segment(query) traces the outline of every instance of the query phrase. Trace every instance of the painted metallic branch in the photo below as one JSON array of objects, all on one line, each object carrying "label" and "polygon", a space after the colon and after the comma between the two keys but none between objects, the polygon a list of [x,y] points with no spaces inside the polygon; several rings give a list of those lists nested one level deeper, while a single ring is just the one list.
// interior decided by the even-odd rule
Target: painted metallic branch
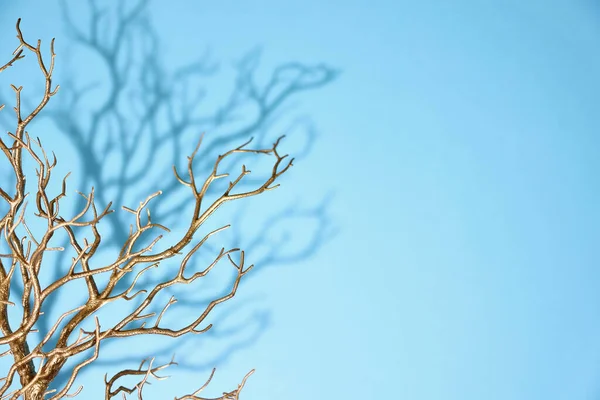
[{"label": "painted metallic branch", "polygon": [[[183,173],[190,132],[211,132],[204,142],[202,154],[195,162],[196,175],[209,175],[218,152],[232,148],[253,136],[256,147],[268,147],[274,136],[285,134],[294,137],[294,143],[305,143],[302,148],[293,148],[297,159],[309,153],[318,136],[310,117],[297,115],[296,103],[305,92],[323,88],[336,79],[339,72],[327,65],[284,62],[269,70],[260,71],[260,51],[252,51],[233,64],[232,87],[221,88],[229,91],[222,101],[212,98],[211,79],[229,68],[220,65],[208,51],[195,55],[192,62],[167,57],[158,37],[158,31],[150,16],[150,0],[137,0],[113,2],[102,0],[63,0],[62,4],[63,18],[61,23],[71,41],[74,56],[66,64],[62,56],[61,94],[41,116],[49,118],[60,132],[59,138],[74,147],[75,160],[78,164],[75,185],[94,185],[96,203],[104,205],[111,199],[120,206],[145,197],[149,193],[162,189],[162,195],[152,202],[152,218],[176,230],[186,227],[180,212],[189,206],[188,188],[171,175],[164,178],[158,187],[151,170],[176,164]],[[302,193],[303,199],[252,229],[269,234],[239,236],[248,214],[231,220],[231,247],[243,247],[255,257],[257,266],[244,280],[261,278],[260,271],[294,265],[319,251],[330,236],[331,226],[327,207],[308,205],[313,193]],[[210,329],[211,338],[228,344],[214,358],[179,364],[179,369],[207,371],[256,339],[266,327],[266,305],[257,304],[250,322],[255,332],[248,336],[248,324],[235,324],[237,331],[226,328],[219,314],[212,319],[219,329]],[[128,238],[129,213],[114,213],[102,223],[103,233],[102,250],[118,251]],[[282,233],[281,229],[297,222],[298,217],[317,223],[309,241],[297,240],[302,232]],[[207,295],[197,299],[180,298],[177,304],[178,311],[185,315],[207,306],[213,299]],[[113,358],[100,358],[88,371],[127,362],[135,362],[115,351]],[[259,173],[247,176],[238,184],[238,190],[259,186],[265,177]],[[100,81],[89,82],[89,75],[80,73],[91,60],[102,71]],[[154,348],[154,356],[166,357],[173,353],[175,344],[171,341]],[[228,160],[240,163],[256,155],[248,153],[224,160],[220,168],[227,171],[233,167]],[[51,320],[45,317],[35,326],[39,328],[38,341],[50,328]],[[161,283],[160,269],[147,272],[146,281]],[[203,245],[203,253],[217,254],[220,248],[209,241]],[[56,264],[71,264],[66,251],[56,253]],[[130,285],[135,274],[127,274],[119,283],[119,292]],[[61,237],[57,245],[71,249],[70,238]],[[68,377],[62,372],[52,384],[64,384]],[[53,279],[61,279],[64,269],[53,269]],[[226,305],[229,313],[240,307],[240,302]],[[44,303],[50,308],[58,296],[50,296]],[[224,295],[237,277],[231,275],[229,283],[220,295]],[[96,97],[94,91],[100,86],[104,95]],[[119,345],[118,341],[108,341],[103,346]],[[20,287],[13,285],[13,292],[20,296]],[[210,196],[218,195],[215,184]],[[86,201],[81,197],[77,209]],[[196,42],[190,52],[201,45]],[[84,9],[73,13],[81,4]],[[256,79],[259,74],[267,79]]]},{"label": "painted metallic branch", "polygon": [[[174,172],[178,182],[189,189],[194,206],[187,230],[169,248],[154,252],[154,248],[163,236],[158,234],[148,245],[140,245],[143,235],[157,229],[169,232],[168,228],[152,221],[149,204],[161,191],[149,196],[135,208],[123,207],[135,220],[118,254],[111,263],[93,267],[91,262],[98,253],[102,239],[98,225],[113,212],[110,203],[100,210],[97,205],[94,188],[87,194],[79,193],[84,202],[71,218],[64,217],[60,210],[62,202],[67,195],[67,175],[62,180],[61,191],[55,197],[48,194],[53,172],[57,164],[56,156],[49,157],[39,139],[32,139],[25,129],[57,92],[58,86],[52,89],[52,78],[55,56],[53,39],[50,46],[50,61],[47,65],[42,55],[40,40],[35,47],[23,39],[19,20],[17,24],[18,47],[13,58],[1,68],[1,72],[23,57],[24,49],[34,54],[45,80],[45,86],[42,98],[30,114],[24,115],[21,108],[21,87],[12,86],[15,93],[16,130],[8,133],[11,145],[0,139],[0,149],[12,167],[16,183],[13,191],[1,188],[0,195],[8,205],[8,211],[0,220],[0,231],[9,251],[0,255],[0,344],[9,347],[2,355],[11,355],[14,361],[0,385],[0,400],[11,399],[39,400],[48,397],[52,400],[76,396],[82,387],[69,394],[81,370],[98,359],[101,342],[107,339],[143,335],[159,335],[175,337],[206,332],[213,325],[201,326],[216,306],[234,297],[242,279],[253,267],[245,265],[245,252],[237,248],[226,250],[222,248],[212,262],[201,271],[190,272],[188,267],[191,259],[209,239],[228,227],[224,226],[205,235],[199,240],[195,237],[197,232],[220,206],[230,201],[258,195],[278,187],[276,180],[290,168],[293,161],[278,152],[282,136],[269,148],[249,148],[251,140],[218,156],[210,173],[203,182],[197,179],[193,164],[203,139],[188,158],[186,178],[182,177],[174,166]],[[168,310],[177,300],[173,295],[158,314],[148,311],[158,295],[177,285],[188,285],[207,275],[221,261],[228,262],[235,270],[235,278],[228,292],[211,300],[192,322],[179,327],[170,327],[160,324]],[[88,296],[84,303],[62,314],[32,349],[29,344],[49,297],[77,281],[85,282]],[[230,175],[220,171],[222,164],[236,157],[250,155],[272,157],[273,164],[269,174],[254,187],[241,184],[251,172],[244,165],[215,200],[206,203],[208,192],[215,193],[213,183]],[[166,366],[143,369],[144,362],[137,370],[123,370],[106,382],[105,399],[137,390],[140,400],[145,382]],[[73,252],[72,261],[66,270],[49,284],[42,284],[40,276],[45,255],[48,251]],[[130,301],[138,296],[142,300],[132,311],[113,326],[102,329],[97,313],[105,306],[116,301]],[[24,156],[32,161],[35,168],[35,216],[43,221],[43,232],[34,232],[27,222],[26,166]],[[137,289],[139,278],[166,261],[181,256],[179,266],[171,277],[149,287]],[[22,286],[20,307],[22,320],[14,329],[9,322],[7,307],[19,308],[10,299],[12,281],[20,278]],[[50,389],[50,385],[70,360],[87,352],[92,354],[69,370],[69,377],[60,389]],[[134,388],[112,387],[118,379],[129,375],[144,376]],[[51,241],[59,231],[69,239],[66,247],[51,247]],[[251,371],[234,391],[223,394],[220,400],[237,399]],[[212,378],[213,374],[198,391],[178,399],[206,399],[198,396]],[[96,325],[93,331],[84,330],[83,325],[93,317]],[[80,238],[85,230],[91,230],[94,239]],[[21,386],[14,390],[16,375]],[[98,280],[100,275],[107,276],[107,281]],[[155,316],[155,323],[147,324]],[[125,281],[125,287],[118,286]]]},{"label": "painted metallic branch", "polygon": [[[112,376],[110,380],[105,379],[105,400],[109,400],[115,397],[120,393],[125,397],[125,393],[130,394],[138,391],[138,399],[143,399],[143,389],[150,377],[158,380],[162,380],[168,378],[168,376],[160,376],[155,373],[177,363],[172,358],[169,363],[161,365],[157,367],[152,367],[154,359],[142,361],[138,369],[134,370],[130,369],[123,370]],[[209,385],[215,373],[215,369],[213,369],[207,381],[200,387],[192,393],[181,397],[175,397],[175,400],[238,400],[241,392],[247,380],[254,372],[252,369],[242,380],[237,389],[230,392],[223,392],[223,395],[217,398],[207,398],[199,396]],[[142,376],[142,379],[132,387],[126,387],[122,385],[114,389],[113,388],[117,380],[127,376]],[[148,367],[144,368],[145,363],[148,363]]]}]

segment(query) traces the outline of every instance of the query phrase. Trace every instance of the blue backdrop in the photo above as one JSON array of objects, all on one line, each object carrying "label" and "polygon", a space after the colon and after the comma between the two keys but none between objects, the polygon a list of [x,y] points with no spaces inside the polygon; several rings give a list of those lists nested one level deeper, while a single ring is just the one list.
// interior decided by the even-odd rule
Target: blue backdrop
[{"label": "blue backdrop", "polygon": [[[152,2],[148,8],[162,46],[160,57],[182,64],[209,48],[225,69],[249,50],[261,47],[263,75],[280,62],[326,63],[339,71],[339,77],[321,88],[298,96],[292,105],[313,121],[319,133],[311,152],[289,173],[278,195],[253,201],[254,212],[266,214],[283,199],[318,200],[334,193],[328,209],[338,233],[311,256],[283,268],[270,268],[241,288],[269,317],[263,329],[219,361],[215,390],[232,388],[249,368],[257,368],[244,393],[244,400],[294,399],[563,400],[600,399],[600,276],[598,251],[600,238],[600,118],[600,9],[594,1],[444,1],[224,0],[217,2],[172,0]],[[57,3],[30,0],[0,5],[3,55],[13,48],[14,22],[21,15],[26,35],[68,41]],[[148,398],[167,398],[202,383],[207,371],[171,370],[172,379],[153,386]],[[289,226],[300,238],[314,235],[314,226],[300,217]],[[102,387],[100,368],[82,376],[86,388]],[[197,347],[190,341],[178,354]],[[75,20],[83,10],[72,7]],[[232,80],[224,77],[223,88]]]}]

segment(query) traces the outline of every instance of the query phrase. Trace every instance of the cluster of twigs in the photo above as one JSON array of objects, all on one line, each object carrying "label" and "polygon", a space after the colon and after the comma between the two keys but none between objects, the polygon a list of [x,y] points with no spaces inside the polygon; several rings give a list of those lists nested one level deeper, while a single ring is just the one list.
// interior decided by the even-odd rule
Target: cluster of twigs
[{"label": "cluster of twigs", "polygon": [[[0,345],[9,347],[1,356],[11,355],[14,361],[0,385],[0,399],[59,399],[77,395],[81,389],[71,390],[80,371],[98,358],[102,342],[108,339],[141,335],[159,335],[175,337],[206,332],[212,325],[201,326],[215,306],[230,299],[235,295],[241,280],[253,267],[245,265],[244,251],[237,248],[220,250],[212,262],[201,271],[191,272],[189,266],[190,260],[212,236],[229,227],[229,225],[213,230],[200,239],[194,238],[197,232],[220,206],[230,201],[257,195],[277,187],[276,180],[291,167],[293,159],[279,153],[280,138],[269,148],[251,149],[249,141],[219,156],[207,178],[203,182],[198,180],[194,171],[194,160],[201,142],[188,158],[186,178],[175,170],[177,181],[191,192],[194,207],[185,232],[173,245],[161,251],[152,251],[163,235],[158,236],[147,245],[138,245],[143,234],[156,229],[170,231],[165,226],[152,221],[148,203],[162,192],[149,196],[135,208],[122,207],[136,218],[115,259],[99,267],[92,266],[91,262],[98,253],[102,239],[98,225],[113,211],[110,203],[102,209],[98,209],[93,186],[89,194],[80,193],[84,205],[73,217],[66,217],[59,211],[67,194],[67,175],[62,180],[62,191],[56,196],[49,195],[49,186],[57,161],[55,156],[49,157],[39,139],[32,139],[26,128],[57,92],[59,86],[53,87],[52,78],[55,56],[53,40],[50,46],[50,62],[43,59],[40,40],[34,46],[24,39],[18,21],[17,34],[19,44],[10,61],[0,68],[0,72],[10,67],[28,52],[35,56],[45,80],[44,92],[37,106],[27,116],[21,112],[21,87],[14,87],[17,125],[13,133],[8,131],[9,143],[0,138],[0,149],[12,168],[16,184],[12,190],[7,187],[0,188],[0,196],[7,204],[7,212],[0,220],[0,233],[9,251],[0,255]],[[153,324],[147,325],[148,320],[157,314],[147,311],[158,294],[175,285],[187,285],[207,275],[222,260],[228,261],[235,270],[235,278],[229,292],[210,301],[193,321],[178,329],[162,326],[161,321],[167,310],[176,301],[173,296],[162,309]],[[251,172],[244,166],[215,200],[205,204],[206,195],[214,182],[230,175],[219,171],[222,162],[241,155],[260,155],[273,157],[273,165],[267,177],[253,187],[240,189],[240,183]],[[61,315],[33,347],[29,344],[49,297],[54,293],[63,290],[74,281],[86,282],[87,300]],[[144,361],[137,370],[125,369],[106,380],[105,400],[136,391],[142,399],[142,390],[149,377],[161,378],[155,373],[175,362],[155,367],[152,359],[144,369]],[[29,157],[36,167],[35,216],[44,222],[43,233],[36,238],[26,219],[27,202],[24,157]],[[64,252],[68,250],[74,254],[68,267],[51,283],[43,284],[39,277],[47,252]],[[142,300],[129,314],[110,327],[102,327],[96,313],[103,307],[116,301],[130,301],[138,296]],[[170,277],[149,288],[137,289],[139,278],[165,261],[181,256],[179,266]],[[65,384],[58,389],[48,389],[58,375],[65,370],[66,362],[91,350],[91,355],[71,368]],[[122,386],[113,389],[118,379],[127,376],[137,376],[142,378],[132,389]],[[11,287],[18,279],[22,285],[20,308],[11,299]],[[58,232],[67,234],[69,248],[52,246],[51,241]],[[222,394],[220,400],[236,399],[251,371],[234,391]],[[210,383],[211,375],[207,382],[195,392],[179,399],[203,399],[199,393]],[[9,306],[20,314],[18,326],[9,321]],[[95,327],[92,331],[84,330],[81,325],[93,317]],[[80,233],[83,228],[91,230],[93,238],[82,238]],[[100,283],[99,276],[108,276],[107,282]],[[128,283],[122,288],[118,284],[124,281]]]},{"label": "cluster of twigs", "polygon": [[[337,71],[324,64],[310,65],[295,61],[278,64],[263,79],[259,79],[259,51],[250,52],[233,65],[233,86],[224,88],[228,96],[216,103],[210,89],[210,82],[224,71],[208,52],[194,56],[191,62],[169,56],[161,45],[157,31],[149,16],[149,0],[126,0],[119,2],[90,0],[62,2],[63,22],[71,47],[61,52],[61,71],[72,68],[68,73],[61,75],[62,91],[40,117],[49,118],[60,132],[58,140],[65,140],[75,151],[66,152],[78,166],[71,178],[76,186],[94,185],[97,204],[107,204],[110,199],[119,205],[135,201],[160,188],[164,193],[153,202],[153,218],[176,230],[181,228],[181,210],[189,207],[188,188],[171,175],[162,176],[158,188],[156,177],[162,167],[182,166],[192,136],[201,131],[211,132],[203,142],[202,157],[196,157],[195,168],[197,176],[210,174],[214,160],[222,149],[232,149],[252,136],[256,147],[266,148],[282,133],[305,142],[305,148],[293,148],[297,160],[309,154],[316,137],[316,131],[309,116],[299,116],[292,107],[302,93],[319,89],[327,85],[337,77]],[[242,230],[248,216],[243,207],[238,207],[229,222],[235,227],[229,230],[233,247],[242,247],[251,253],[257,266],[247,278],[256,279],[268,268],[293,265],[314,255],[332,235],[332,225],[328,215],[328,198],[313,206],[308,204],[315,193],[304,191],[303,196],[262,221],[253,221],[252,230],[262,234],[248,234]],[[206,370],[223,363],[237,350],[252,343],[268,326],[269,309],[258,308],[250,302],[227,303],[212,318],[216,326],[205,337],[215,341],[220,350],[179,364],[179,369]],[[129,214],[117,212],[103,223],[103,249],[118,250],[128,237]],[[189,315],[212,301],[212,294],[179,298],[178,311]],[[119,352],[94,362],[93,369],[137,361]],[[165,358],[186,344],[175,341],[153,346],[152,355]],[[267,178],[255,173],[238,182],[239,190],[254,188]],[[286,229],[300,219],[315,229],[309,234]],[[230,170],[245,157],[255,156],[249,153],[223,160],[222,168]],[[51,318],[39,320],[39,336],[49,330]],[[118,284],[118,289],[127,287],[134,276],[125,276]],[[211,198],[219,194],[219,185],[211,185],[207,192]],[[57,264],[68,262],[64,252],[56,253]],[[87,64],[102,73],[91,79]],[[55,380],[55,385],[65,382],[68,376],[61,373]],[[253,312],[246,318],[240,317],[242,307]],[[204,246],[206,250],[218,252],[209,241]],[[83,207],[85,199],[81,198],[77,207]],[[59,278],[57,269],[49,273]],[[47,299],[50,306],[58,298]]]}]

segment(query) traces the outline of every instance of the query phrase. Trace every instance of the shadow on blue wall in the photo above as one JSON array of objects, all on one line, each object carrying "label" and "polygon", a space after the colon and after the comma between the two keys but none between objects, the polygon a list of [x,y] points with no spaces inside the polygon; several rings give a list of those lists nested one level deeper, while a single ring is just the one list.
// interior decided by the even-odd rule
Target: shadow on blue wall
[{"label": "shadow on blue wall", "polygon": [[[153,207],[153,220],[175,229],[182,226],[181,216],[191,199],[172,174],[157,179],[152,169],[158,165],[182,165],[201,132],[219,132],[206,137],[195,171],[198,177],[209,173],[218,154],[238,146],[253,136],[256,147],[269,147],[274,139],[282,133],[278,124],[284,123],[289,137],[302,138],[303,145],[291,151],[297,160],[309,154],[318,134],[310,117],[293,115],[292,101],[302,92],[320,89],[336,79],[338,72],[325,64],[312,66],[297,62],[288,62],[277,66],[263,83],[258,83],[260,51],[256,49],[243,56],[235,65],[236,73],[228,95],[218,106],[207,99],[211,80],[219,81],[219,66],[207,52],[195,62],[182,67],[169,69],[176,61],[162,58],[160,41],[148,15],[148,1],[135,2],[118,2],[102,8],[92,1],[87,3],[86,17],[74,10],[70,2],[62,2],[63,21],[72,40],[62,63],[74,69],[60,76],[61,93],[41,118],[49,118],[74,150],[71,154],[76,158],[68,161],[77,172],[70,186],[82,190],[94,186],[98,206],[103,207],[112,200],[116,209],[144,199],[153,191],[162,190],[163,194]],[[300,218],[315,221],[317,226],[311,238],[299,248],[286,252],[280,250],[297,239],[292,235],[279,235],[281,240],[273,241],[271,235],[254,234],[249,241],[241,230],[235,230],[246,217],[247,208],[239,208],[233,219],[233,246],[243,247],[249,254],[261,247],[261,258],[256,260],[257,270],[298,262],[314,255],[334,233],[327,213],[330,196],[326,196],[317,206],[307,207],[292,203],[263,221],[257,231],[264,233],[283,222]],[[195,362],[179,362],[179,368],[198,370],[210,369],[220,364],[236,351],[252,344],[269,325],[269,312],[252,301],[228,306],[205,336],[229,342],[216,357]],[[107,218],[102,245],[108,251],[118,252],[128,237],[130,222],[125,213],[116,213]],[[122,365],[131,366],[138,364],[143,357],[120,356],[109,359],[101,357],[82,371],[82,375],[93,370]],[[148,349],[153,357],[169,357],[188,341],[200,339],[193,334],[163,347]],[[181,298],[176,305],[187,315],[205,307],[215,296],[196,299]],[[39,320],[39,338],[44,337],[55,321],[54,313],[49,312]],[[63,387],[72,372],[66,369],[54,381],[52,387]],[[51,295],[44,306],[49,310],[59,309],[60,297]],[[248,189],[261,180],[260,175],[242,182],[239,189]],[[57,254],[56,265],[69,265],[68,252]],[[114,292],[121,292],[133,282],[131,277],[120,282]],[[52,280],[59,279],[65,271],[54,267]],[[13,296],[22,296],[22,286],[12,285]],[[99,79],[91,81],[85,75],[94,68]],[[203,114],[199,109],[198,104],[207,104],[211,111]],[[235,317],[242,308],[247,309],[241,322]],[[83,62],[89,63],[89,70],[77,70]],[[233,322],[219,329],[219,320]],[[119,341],[108,341],[103,347],[111,347]],[[214,195],[221,189],[217,185],[208,195]],[[86,200],[80,198],[76,208],[81,208]],[[162,277],[156,275],[154,283],[160,282]],[[241,331],[249,332],[239,339]],[[82,303],[87,298],[81,293]],[[225,165],[227,170],[235,165]]]}]

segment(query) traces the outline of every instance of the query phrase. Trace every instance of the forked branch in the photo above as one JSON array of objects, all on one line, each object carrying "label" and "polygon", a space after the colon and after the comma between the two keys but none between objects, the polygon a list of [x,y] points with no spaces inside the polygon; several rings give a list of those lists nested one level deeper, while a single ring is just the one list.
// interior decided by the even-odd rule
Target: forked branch
[{"label": "forked branch", "polygon": [[[147,244],[143,241],[157,229],[169,233],[169,228],[152,219],[149,202],[163,192],[151,194],[135,208],[122,206],[124,211],[133,215],[134,220],[118,254],[108,263],[98,264],[102,238],[99,224],[113,213],[110,201],[106,206],[98,207],[94,187],[87,194],[81,193],[82,205],[70,218],[64,215],[63,201],[67,196],[67,175],[60,180],[60,192],[53,196],[49,194],[57,159],[54,153],[49,157],[40,139],[33,139],[25,129],[57,92],[58,86],[51,88],[55,61],[54,40],[51,41],[49,63],[42,56],[40,40],[34,47],[25,40],[17,21],[18,47],[10,61],[0,68],[0,73],[23,57],[25,50],[34,54],[45,81],[44,91],[38,104],[31,113],[24,115],[21,109],[21,87],[14,86],[16,126],[13,133],[8,131],[9,144],[0,138],[0,149],[12,168],[16,184],[13,190],[0,187],[0,196],[8,205],[6,213],[0,220],[0,239],[8,251],[0,255],[0,345],[9,347],[1,356],[11,355],[14,362],[0,381],[0,399],[15,399],[38,400],[47,397],[53,400],[75,396],[81,392],[81,387],[71,392],[80,371],[98,359],[102,340],[142,335],[160,335],[172,337],[206,332],[212,325],[202,326],[214,307],[234,297],[242,279],[253,267],[245,265],[245,252],[237,248],[221,249],[210,264],[203,269],[192,271],[192,257],[201,251],[210,251],[204,244],[230,225],[222,226],[197,239],[197,232],[217,209],[227,202],[257,195],[276,188],[278,178],[292,167],[293,160],[278,151],[282,136],[267,148],[248,148],[253,139],[218,156],[211,171],[203,181],[196,177],[194,161],[202,142],[202,138],[188,159],[186,178],[182,177],[174,166],[175,176],[181,184],[189,189],[193,209],[188,218],[188,229],[168,248],[154,252],[163,235],[157,235]],[[189,285],[209,274],[222,260],[233,267],[235,277],[228,292],[209,301],[193,320],[178,327],[165,326],[163,322],[168,310],[177,300],[173,294],[158,314],[149,311],[162,293],[168,294],[176,285]],[[137,391],[139,400],[149,378],[162,379],[156,373],[175,362],[156,367],[151,359],[146,366],[144,361],[137,370],[124,369],[106,381],[105,400]],[[51,313],[48,300],[53,294],[62,292],[76,281],[84,282],[87,292],[81,302],[59,316],[36,343],[33,335],[42,315]],[[254,185],[240,184],[251,172],[244,164],[224,189],[214,188],[216,182],[229,176],[228,172],[221,171],[223,161],[252,155],[272,157],[273,164],[265,179],[252,181]],[[63,268],[57,278],[45,284],[40,278],[46,256],[51,251],[71,254],[71,263],[53,267]],[[116,323],[107,326],[100,323],[102,307],[119,300],[127,303],[138,297],[139,303]],[[138,288],[141,278],[175,257],[180,257],[179,267],[172,270],[172,275],[149,287]],[[50,388],[54,380],[76,356],[79,361],[68,370],[69,377],[61,388]],[[34,195],[26,192],[27,163],[23,159],[28,159],[35,168]],[[219,400],[237,400],[251,370],[234,391],[223,393]],[[115,386],[117,380],[127,376],[137,376],[142,379],[133,387]],[[207,382],[194,392],[178,399],[207,399],[199,396],[212,379],[212,373]],[[13,307],[21,317],[14,329],[8,319],[7,307]],[[50,245],[58,233],[69,239],[64,248]],[[20,301],[11,301],[11,288],[21,288]],[[34,200],[33,216],[27,212],[27,197]],[[34,217],[43,222],[35,230],[28,221]],[[93,319],[94,330],[85,329],[86,324]],[[208,200],[208,194],[219,193],[215,200]]]},{"label": "forked branch", "polygon": [[[112,376],[108,381],[105,374],[105,400],[109,400],[115,397],[120,393],[124,395],[125,393],[130,394],[138,391],[138,399],[143,399],[143,390],[149,378],[153,378],[157,380],[163,380],[168,378],[168,376],[160,376],[156,373],[172,365],[178,365],[173,359],[168,363],[153,368],[154,359],[142,361],[138,369],[128,369],[122,370]],[[214,368],[205,383],[192,393],[179,397],[175,397],[175,400],[238,400],[241,392],[247,380],[255,371],[252,370],[246,374],[236,389],[230,392],[223,392],[222,396],[215,398],[208,398],[199,396],[208,387],[216,370]],[[113,389],[113,387],[119,379],[129,376],[140,376],[141,378],[136,384],[131,387],[121,385]],[[145,363],[149,365],[144,368]]]}]

